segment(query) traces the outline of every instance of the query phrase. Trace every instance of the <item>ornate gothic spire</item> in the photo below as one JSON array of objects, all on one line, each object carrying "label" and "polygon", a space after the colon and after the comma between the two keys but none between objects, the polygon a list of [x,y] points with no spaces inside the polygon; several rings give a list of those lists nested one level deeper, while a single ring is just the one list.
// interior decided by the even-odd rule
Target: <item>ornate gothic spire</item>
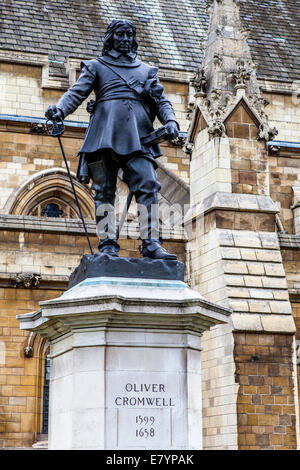
[{"label": "ornate gothic spire", "polygon": [[259,129],[258,138],[262,140],[272,140],[277,133],[276,129],[271,129],[268,123],[268,118],[264,110],[267,101],[261,97],[258,83],[255,66],[252,60],[249,46],[247,42],[248,35],[242,24],[240,17],[238,0],[209,0],[208,5],[210,20],[208,38],[203,63],[191,83],[195,90],[196,105],[200,110],[208,125],[208,131],[211,137],[217,137],[224,136],[226,131],[224,124],[227,117],[238,104],[243,99],[258,121]]}]

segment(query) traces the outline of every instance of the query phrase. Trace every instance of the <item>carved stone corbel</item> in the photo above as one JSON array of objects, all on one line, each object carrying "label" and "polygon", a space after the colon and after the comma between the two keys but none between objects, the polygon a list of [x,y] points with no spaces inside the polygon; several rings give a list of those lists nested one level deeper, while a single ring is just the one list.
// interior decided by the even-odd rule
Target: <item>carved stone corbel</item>
[{"label": "carved stone corbel", "polygon": [[33,273],[19,273],[12,279],[12,283],[15,288],[36,288],[40,286],[41,277],[39,274]]},{"label": "carved stone corbel", "polygon": [[191,156],[194,148],[194,144],[190,142],[190,143],[184,145],[183,150],[187,155]]},{"label": "carved stone corbel", "polygon": [[209,125],[208,129],[208,133],[210,137],[210,139],[217,137],[225,137],[226,135],[226,129],[224,124],[221,120],[217,119],[216,119]]},{"label": "carved stone corbel", "polygon": [[275,127],[271,128],[267,122],[265,122],[260,124],[257,139],[259,141],[265,140],[266,142],[274,140],[274,139],[278,133],[278,131]]},{"label": "carved stone corbel", "polygon": [[34,351],[34,343],[37,336],[37,334],[33,332],[31,332],[28,337],[27,340],[26,344],[24,347],[24,355],[26,358],[30,358],[33,357]]},{"label": "carved stone corbel", "polygon": [[269,147],[268,145],[269,154],[275,156],[280,154],[280,146],[274,145],[270,145]]}]

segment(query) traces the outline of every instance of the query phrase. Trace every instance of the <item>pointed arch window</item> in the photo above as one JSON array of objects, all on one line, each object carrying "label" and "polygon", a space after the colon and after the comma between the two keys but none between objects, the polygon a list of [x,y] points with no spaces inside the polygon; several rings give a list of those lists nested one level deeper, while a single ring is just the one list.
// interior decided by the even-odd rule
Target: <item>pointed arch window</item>
[{"label": "pointed arch window", "polygon": [[[66,171],[59,169],[52,169],[52,170],[40,172],[21,186],[17,192],[13,194],[8,202],[8,213],[16,215],[28,215],[38,217],[48,217],[79,218],[78,210],[70,182]],[[94,203],[90,189],[76,182],[74,176],[74,183],[84,218],[94,221]],[[56,213],[52,211],[52,216],[49,207],[57,207]]]}]

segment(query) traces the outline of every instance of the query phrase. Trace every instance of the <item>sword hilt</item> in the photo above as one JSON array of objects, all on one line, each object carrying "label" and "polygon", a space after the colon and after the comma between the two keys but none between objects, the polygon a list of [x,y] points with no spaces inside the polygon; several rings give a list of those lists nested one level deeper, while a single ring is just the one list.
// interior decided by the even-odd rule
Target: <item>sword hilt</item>
[{"label": "sword hilt", "polygon": [[48,134],[54,137],[58,137],[61,136],[64,132],[65,128],[64,127],[63,120],[60,118],[56,119],[48,119],[46,122],[46,126]]}]

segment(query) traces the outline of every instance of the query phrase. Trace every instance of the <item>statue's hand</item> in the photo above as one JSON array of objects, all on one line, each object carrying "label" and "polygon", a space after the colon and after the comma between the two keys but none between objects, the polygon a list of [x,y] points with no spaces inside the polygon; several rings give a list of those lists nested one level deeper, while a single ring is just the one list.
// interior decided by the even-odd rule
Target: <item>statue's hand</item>
[{"label": "statue's hand", "polygon": [[170,121],[165,124],[166,132],[167,130],[169,140],[174,140],[177,136],[178,138],[178,126],[176,122],[174,121]]},{"label": "statue's hand", "polygon": [[63,113],[60,109],[55,106],[57,105],[49,105],[45,113],[45,115],[48,119],[53,120],[63,120],[64,118]]}]

